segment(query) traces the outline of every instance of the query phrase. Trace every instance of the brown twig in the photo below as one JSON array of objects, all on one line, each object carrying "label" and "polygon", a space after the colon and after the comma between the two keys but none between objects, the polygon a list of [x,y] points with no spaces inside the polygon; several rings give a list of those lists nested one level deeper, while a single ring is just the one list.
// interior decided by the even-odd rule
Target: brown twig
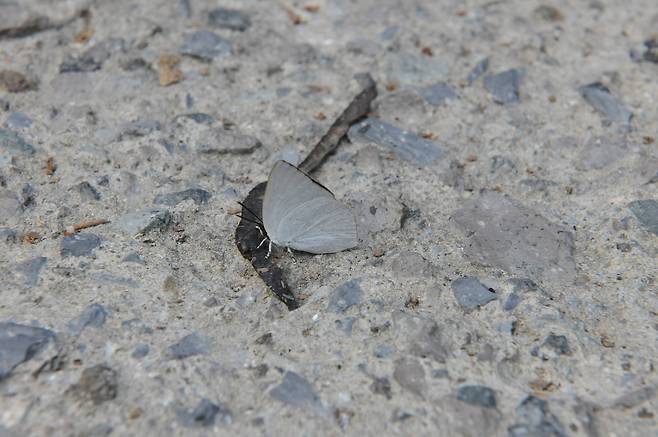
[{"label": "brown twig", "polygon": [[68,226],[64,232],[64,236],[69,236],[73,235],[80,230],[104,224],[110,223],[110,221],[105,219],[97,219],[75,224],[71,226]]}]

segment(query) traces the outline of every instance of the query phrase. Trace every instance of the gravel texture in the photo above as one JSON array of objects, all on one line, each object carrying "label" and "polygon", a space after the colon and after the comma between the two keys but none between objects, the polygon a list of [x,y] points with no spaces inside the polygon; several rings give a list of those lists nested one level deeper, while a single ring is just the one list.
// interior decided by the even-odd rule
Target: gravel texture
[{"label": "gravel texture", "polygon": [[[173,0],[161,1],[24,0],[0,2],[0,318],[0,435],[285,435],[658,436],[658,144],[658,53],[656,0],[357,1]],[[266,177],[278,158],[299,164],[360,90],[365,71],[377,81],[378,95],[367,118],[352,126],[340,146],[313,175],[356,213],[360,246],[332,255],[273,254],[301,307],[289,312],[235,246],[238,202]]]}]

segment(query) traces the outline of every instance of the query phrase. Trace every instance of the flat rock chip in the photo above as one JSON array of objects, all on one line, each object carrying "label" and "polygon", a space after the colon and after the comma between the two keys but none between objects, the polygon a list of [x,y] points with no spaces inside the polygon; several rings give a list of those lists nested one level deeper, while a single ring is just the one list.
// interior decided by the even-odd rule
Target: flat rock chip
[{"label": "flat rock chip", "polygon": [[471,277],[464,277],[453,281],[451,285],[454,295],[460,305],[465,311],[469,312],[492,301],[497,299],[496,294],[483,285],[477,278]]},{"label": "flat rock chip", "polygon": [[521,73],[515,69],[511,69],[494,75],[489,75],[484,78],[484,85],[491,95],[496,103],[505,105],[507,104],[516,103],[520,100],[519,93],[519,89],[521,77]]},{"label": "flat rock chip", "polygon": [[231,43],[225,39],[208,30],[200,30],[188,37],[181,48],[181,52],[186,55],[206,61],[211,61],[216,58],[222,58],[230,55],[232,51]]},{"label": "flat rock chip", "polygon": [[27,155],[31,155],[35,153],[35,149],[32,145],[28,143],[16,133],[10,130],[0,128],[0,149],[5,149],[11,152],[19,152]]},{"label": "flat rock chip", "polygon": [[650,231],[656,235],[658,235],[658,201],[651,199],[645,200],[637,200],[629,203],[629,207],[638,220]]},{"label": "flat rock chip", "polygon": [[31,359],[40,352],[45,349],[48,343],[55,340],[55,333],[47,329],[19,324],[11,322],[0,322],[0,381],[8,377],[13,370],[20,364]]},{"label": "flat rock chip", "polygon": [[310,383],[302,376],[292,371],[287,371],[281,383],[275,387],[270,391],[270,395],[274,398],[293,407],[315,410],[320,412],[326,410],[317,394]]},{"label": "flat rock chip", "polygon": [[576,267],[574,257],[575,247],[572,233],[565,227],[552,223],[534,211],[520,204],[509,196],[492,191],[484,191],[480,196],[470,200],[460,209],[453,213],[454,222],[468,236],[464,254],[476,262],[501,268],[513,274],[530,278],[536,281],[542,280],[572,283],[576,276]]},{"label": "flat rock chip", "polygon": [[240,31],[246,31],[251,25],[251,21],[249,15],[241,11],[223,8],[218,8],[209,12],[208,17],[208,24],[214,27]]},{"label": "flat rock chip", "polygon": [[612,94],[608,88],[599,82],[596,82],[591,84],[580,87],[579,91],[586,101],[609,121],[629,124],[633,115],[633,113],[625,106],[623,102]]}]

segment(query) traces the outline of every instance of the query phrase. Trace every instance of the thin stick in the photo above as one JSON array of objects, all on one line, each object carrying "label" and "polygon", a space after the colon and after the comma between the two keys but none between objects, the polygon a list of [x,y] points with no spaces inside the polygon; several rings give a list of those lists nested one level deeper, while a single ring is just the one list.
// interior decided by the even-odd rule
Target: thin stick
[{"label": "thin stick", "polygon": [[92,220],[84,222],[79,223],[71,226],[68,226],[64,232],[64,236],[70,236],[74,234],[78,231],[84,229],[104,224],[110,223],[110,221],[105,219],[95,219],[97,220]]},{"label": "thin stick", "polygon": [[305,159],[297,168],[307,173],[311,173],[320,165],[327,155],[337,148],[341,139],[355,122],[366,115],[370,109],[370,105],[377,95],[376,84],[369,74],[361,75],[361,80],[364,84],[364,88],[354,99],[345,110],[332,125],[327,132],[320,140]]}]

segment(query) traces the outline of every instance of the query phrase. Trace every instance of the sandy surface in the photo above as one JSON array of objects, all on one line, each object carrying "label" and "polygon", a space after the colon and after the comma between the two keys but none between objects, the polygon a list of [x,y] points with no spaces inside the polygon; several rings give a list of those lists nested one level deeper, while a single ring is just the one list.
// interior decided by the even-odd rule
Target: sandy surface
[{"label": "sandy surface", "polygon": [[[658,201],[658,43],[655,39],[658,6],[653,0],[611,1],[392,1],[168,1],[0,0],[0,355],[0,435],[375,435],[658,436],[657,318]],[[237,202],[266,177],[276,159],[299,163],[360,89],[354,75],[368,71],[377,82],[379,94],[368,119],[358,124],[314,176],[355,212],[361,243],[357,249],[330,255],[276,254],[302,307],[290,313],[266,286],[234,245]],[[93,221],[107,221],[66,236],[67,228]]]}]

